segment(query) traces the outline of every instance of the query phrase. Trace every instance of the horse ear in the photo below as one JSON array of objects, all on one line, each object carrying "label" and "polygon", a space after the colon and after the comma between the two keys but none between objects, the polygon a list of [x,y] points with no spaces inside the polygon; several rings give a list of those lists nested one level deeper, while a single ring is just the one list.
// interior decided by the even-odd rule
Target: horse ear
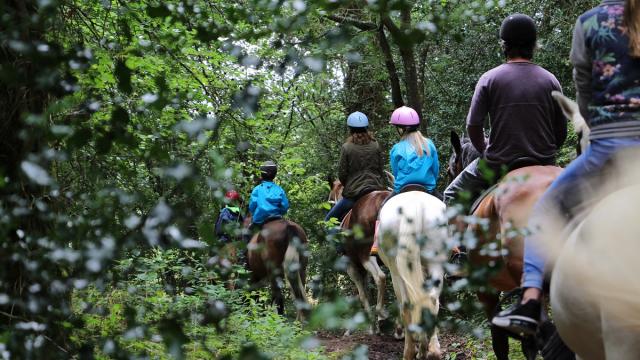
[{"label": "horse ear", "polygon": [[452,130],[451,129],[450,137],[450,141],[455,154],[460,154],[461,152],[461,141],[456,131]]},{"label": "horse ear", "polygon": [[579,110],[578,106],[576,102],[568,98],[558,91],[553,91],[552,96],[556,101],[567,119],[573,120],[573,117],[577,114],[579,114]]},{"label": "horse ear", "polygon": [[574,101],[565,96],[560,91],[554,91],[550,94],[557,102],[563,113],[572,123],[575,131],[579,136],[579,141],[578,143],[582,151],[577,153],[579,154],[585,150],[589,143],[588,142],[590,131],[589,127],[579,110],[578,104]]}]

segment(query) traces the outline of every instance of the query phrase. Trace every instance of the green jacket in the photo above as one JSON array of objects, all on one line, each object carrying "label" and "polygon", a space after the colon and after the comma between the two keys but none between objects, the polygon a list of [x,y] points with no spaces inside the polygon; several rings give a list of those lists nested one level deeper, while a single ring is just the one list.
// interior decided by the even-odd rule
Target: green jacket
[{"label": "green jacket", "polygon": [[344,187],[342,195],[346,198],[352,199],[356,199],[372,191],[384,189],[384,172],[381,149],[376,141],[373,141],[365,145],[358,145],[348,142],[342,145],[338,177]]}]

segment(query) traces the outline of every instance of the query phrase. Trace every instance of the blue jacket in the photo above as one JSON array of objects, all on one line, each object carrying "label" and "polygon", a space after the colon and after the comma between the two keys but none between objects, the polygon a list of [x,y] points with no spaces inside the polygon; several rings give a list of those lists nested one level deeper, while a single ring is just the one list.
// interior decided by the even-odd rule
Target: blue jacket
[{"label": "blue jacket", "polygon": [[263,224],[269,217],[280,216],[284,216],[289,208],[289,202],[283,189],[271,181],[264,181],[254,188],[251,194],[249,206],[249,210],[252,215],[252,222],[255,224]]},{"label": "blue jacket", "polygon": [[394,192],[398,193],[403,186],[410,184],[419,184],[425,186],[430,193],[435,189],[439,171],[439,164],[437,152],[435,146],[431,140],[426,140],[430,155],[424,154],[420,158],[409,141],[403,140],[392,147],[390,154],[390,161],[392,172],[395,178],[394,188]]}]

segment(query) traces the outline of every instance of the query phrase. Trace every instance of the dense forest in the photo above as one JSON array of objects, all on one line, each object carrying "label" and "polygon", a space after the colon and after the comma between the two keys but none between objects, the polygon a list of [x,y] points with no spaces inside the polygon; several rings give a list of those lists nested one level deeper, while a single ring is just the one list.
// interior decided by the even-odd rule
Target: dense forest
[{"label": "dense forest", "polygon": [[[368,358],[376,343],[366,336],[367,316],[363,313],[333,242],[327,239],[323,219],[329,207],[327,179],[335,179],[341,144],[347,135],[346,116],[355,110],[368,114],[372,129],[386,154],[399,137],[387,121],[394,108],[408,104],[426,119],[421,128],[435,143],[442,163],[438,189],[446,187],[446,161],[450,154],[449,132],[462,132],[475,83],[483,73],[504,61],[498,38],[499,23],[509,14],[517,12],[532,16],[540,29],[535,61],[556,75],[568,96],[575,96],[568,54],[576,16],[598,3],[593,0],[492,1],[450,0],[168,0],[7,0],[0,2],[0,116],[2,127],[0,175],[0,353],[3,359],[77,358],[122,359],[134,358],[345,359]],[[246,205],[264,160],[274,160],[280,167],[276,182],[286,190],[291,206],[287,217],[301,224],[308,236],[307,292],[312,307],[307,323],[294,322],[294,305],[289,298],[286,314],[278,315],[270,304],[268,289],[252,287],[244,265],[229,261],[213,229],[227,190],[236,189]],[[448,359],[491,358],[486,324],[471,293],[472,280],[449,287],[443,296],[442,329]],[[571,132],[559,158],[564,165],[575,156],[576,137]],[[345,328],[362,335],[340,340]]]}]

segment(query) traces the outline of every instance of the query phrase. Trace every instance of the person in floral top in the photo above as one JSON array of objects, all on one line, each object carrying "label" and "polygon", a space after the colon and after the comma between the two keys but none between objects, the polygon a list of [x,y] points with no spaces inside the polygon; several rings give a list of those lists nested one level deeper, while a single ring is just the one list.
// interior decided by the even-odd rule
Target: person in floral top
[{"label": "person in floral top", "polygon": [[[621,150],[640,146],[640,20],[640,0],[603,0],[601,4],[580,16],[575,26],[570,57],[574,67],[574,77],[580,111],[591,128],[590,147],[570,164],[552,184],[534,208],[529,225],[534,231],[551,213],[568,220],[598,199],[587,198],[606,176],[603,169],[608,161]],[[539,234],[534,233],[525,239],[523,287],[524,291],[520,302],[501,312],[491,320],[493,324],[518,334],[529,335],[536,333],[541,314],[541,300],[545,265],[545,259],[537,247]]]}]

